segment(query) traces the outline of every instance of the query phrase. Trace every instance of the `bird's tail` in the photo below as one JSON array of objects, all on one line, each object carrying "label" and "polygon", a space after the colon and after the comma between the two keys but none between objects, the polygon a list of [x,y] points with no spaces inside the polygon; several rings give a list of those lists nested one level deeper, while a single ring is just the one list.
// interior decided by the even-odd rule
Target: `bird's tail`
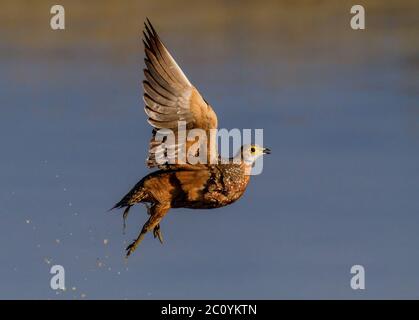
[{"label": "bird's tail", "polygon": [[122,200],[120,201],[114,205],[114,206],[107,210],[108,212],[113,210],[116,209],[120,209],[127,206],[128,205],[124,204],[124,203]]},{"label": "bird's tail", "polygon": [[145,191],[141,181],[140,182],[139,184],[138,184],[127,194],[117,203],[110,209],[107,211],[110,211],[114,209],[120,209],[125,208],[124,212],[123,213],[123,231],[125,234],[126,225],[126,221],[130,210],[133,205],[142,201],[146,196],[147,195]]},{"label": "bird's tail", "polygon": [[110,209],[107,211],[110,211],[114,209],[119,209],[127,207],[130,207],[137,203],[141,202],[143,199],[147,197],[147,194],[143,185],[143,181],[141,181],[133,188],[117,203]]}]

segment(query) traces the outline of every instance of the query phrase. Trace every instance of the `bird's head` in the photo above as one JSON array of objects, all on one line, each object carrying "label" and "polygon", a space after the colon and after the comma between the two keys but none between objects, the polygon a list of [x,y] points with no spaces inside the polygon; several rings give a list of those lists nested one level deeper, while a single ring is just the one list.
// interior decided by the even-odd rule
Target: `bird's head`
[{"label": "bird's head", "polygon": [[243,145],[241,149],[241,158],[245,163],[249,165],[253,165],[258,158],[264,154],[270,154],[270,151],[271,152],[269,148],[265,148],[255,144],[249,144],[247,145]]}]

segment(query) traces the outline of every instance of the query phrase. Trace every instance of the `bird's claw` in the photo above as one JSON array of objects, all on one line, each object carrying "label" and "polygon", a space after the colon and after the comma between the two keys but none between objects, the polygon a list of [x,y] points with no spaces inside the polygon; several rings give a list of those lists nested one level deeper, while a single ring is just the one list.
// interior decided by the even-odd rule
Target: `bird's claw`
[{"label": "bird's claw", "polygon": [[126,258],[128,258],[136,249],[143,239],[145,235],[145,232],[141,232],[141,233],[138,238],[133,241],[126,249]]},{"label": "bird's claw", "polygon": [[131,254],[132,253],[135,251],[137,244],[136,246],[136,241],[133,241],[128,247],[127,245],[126,252],[126,258],[128,258]]},{"label": "bird's claw", "polygon": [[162,245],[163,243],[163,237],[160,229],[160,225],[157,225],[153,230],[153,234],[154,238],[158,238],[158,239]]}]

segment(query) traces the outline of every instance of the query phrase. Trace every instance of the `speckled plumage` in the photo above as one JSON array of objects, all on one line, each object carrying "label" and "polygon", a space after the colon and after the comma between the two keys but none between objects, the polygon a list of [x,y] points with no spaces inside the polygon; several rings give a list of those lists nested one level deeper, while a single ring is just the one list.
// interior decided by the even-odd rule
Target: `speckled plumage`
[{"label": "speckled plumage", "polygon": [[[171,208],[209,209],[222,207],[231,204],[240,198],[246,190],[250,177],[250,170],[256,158],[264,153],[269,153],[268,149],[253,145],[243,146],[235,157],[225,162],[220,160],[214,164],[194,164],[188,163],[161,164],[160,159],[162,155],[156,151],[162,142],[156,139],[156,130],[161,128],[175,130],[180,120],[186,123],[186,131],[193,129],[201,129],[208,134],[212,129],[216,129],[218,121],[215,113],[211,107],[202,97],[198,91],[188,80],[161,41],[154,29],[149,22],[145,25],[144,40],[146,57],[145,62],[147,68],[143,71],[146,79],[143,83],[145,108],[149,123],[154,127],[149,147],[149,153],[146,164],[150,167],[156,167],[160,169],[142,178],[113,208],[125,208],[124,215],[124,227],[130,208],[137,203],[146,203],[150,217],[143,227],[137,239],[127,247],[127,257],[131,254],[142,240],[147,232],[153,230],[154,237],[163,242],[160,227],[160,221]],[[209,144],[206,152],[208,163],[213,163],[212,159],[219,159],[215,145]],[[188,141],[185,146],[186,153],[190,150],[192,143]],[[175,144],[179,145],[179,140],[177,135]],[[179,136],[179,131],[174,132]]]},{"label": "speckled plumage", "polygon": [[210,165],[196,169],[172,169],[156,171],[148,175],[135,185],[132,189],[115,207],[121,208],[131,206],[139,202],[152,203],[169,203],[171,208],[193,208],[197,209],[218,208],[232,203],[241,197],[245,190],[250,178],[245,171],[250,169],[243,163],[241,164],[224,164]]},{"label": "speckled plumage", "polygon": [[139,236],[127,249],[128,255],[136,249],[146,232],[153,230],[154,237],[157,237],[162,243],[162,237],[159,223],[166,213],[172,208],[209,209],[218,208],[231,204],[240,198],[245,191],[250,178],[250,176],[245,172],[251,169],[244,162],[240,164],[224,164],[210,165],[196,169],[168,169],[156,171],[141,179],[123,199],[115,205],[115,208],[126,208],[124,214],[124,219],[126,218],[131,207],[139,202],[151,204],[149,210],[150,218],[144,226]]}]

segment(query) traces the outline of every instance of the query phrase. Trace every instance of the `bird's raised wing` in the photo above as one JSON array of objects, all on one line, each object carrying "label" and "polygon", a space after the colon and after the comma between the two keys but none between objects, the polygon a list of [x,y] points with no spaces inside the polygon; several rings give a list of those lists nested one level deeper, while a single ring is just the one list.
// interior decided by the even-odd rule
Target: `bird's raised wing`
[{"label": "bird's raised wing", "polygon": [[[167,167],[161,162],[168,157],[167,151],[161,147],[164,142],[167,147],[168,142],[156,137],[157,129],[172,130],[176,138],[175,142],[170,144],[171,158],[175,157],[174,163],[178,164],[177,151],[183,148],[188,152],[194,141],[187,142],[183,139],[191,129],[203,129],[207,134],[208,145],[207,152],[208,159],[216,156],[216,145],[209,143],[210,139],[209,130],[217,128],[217,116],[210,106],[202,97],[198,91],[190,82],[161,41],[148,18],[144,33],[145,59],[146,68],[144,72],[146,80],[143,81],[145,109],[150,124],[154,127],[149,147],[147,162],[148,167]],[[185,125],[183,130],[178,130],[180,122]],[[188,163],[187,157],[182,159],[183,163]]]}]

